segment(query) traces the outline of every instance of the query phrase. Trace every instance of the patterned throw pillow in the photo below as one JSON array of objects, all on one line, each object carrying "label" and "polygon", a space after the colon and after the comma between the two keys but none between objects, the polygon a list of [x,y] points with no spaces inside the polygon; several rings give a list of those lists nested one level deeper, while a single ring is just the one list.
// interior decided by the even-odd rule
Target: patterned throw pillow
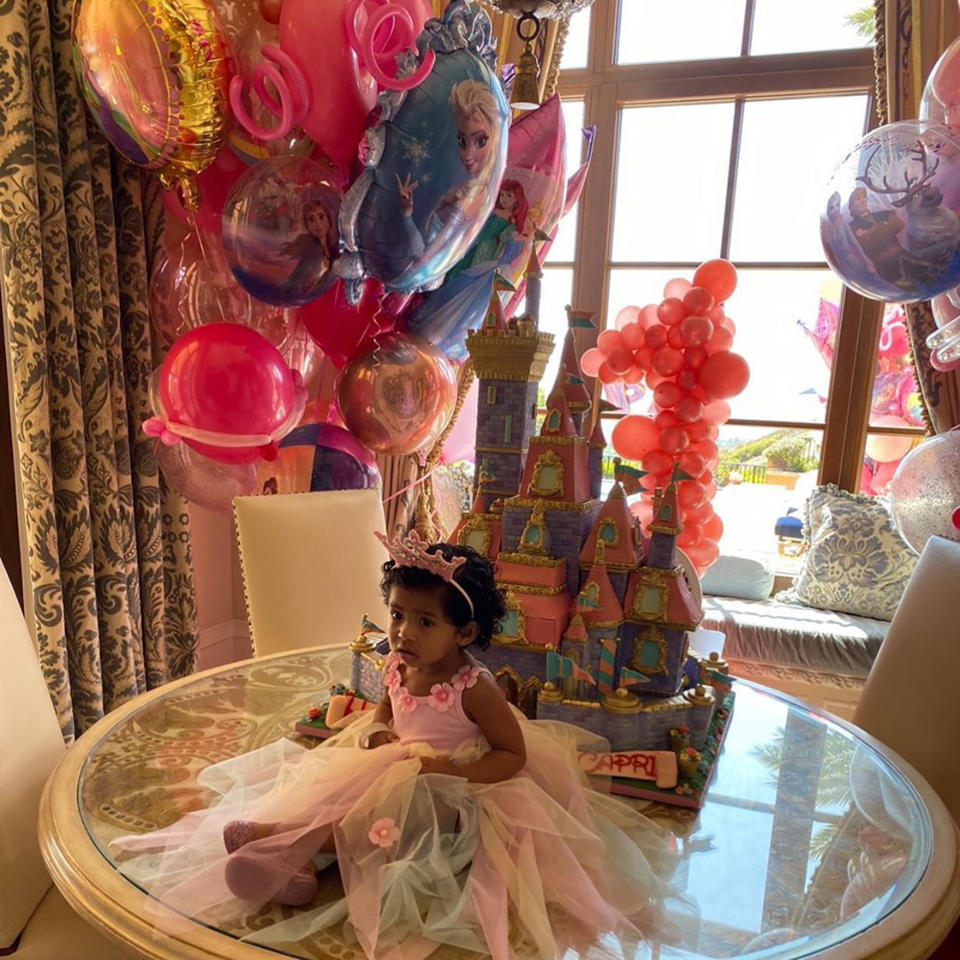
[{"label": "patterned throw pillow", "polygon": [[805,506],[803,535],[808,544],[803,567],[792,588],[778,593],[776,599],[786,602],[799,602],[809,606],[884,620],[892,619],[916,562],[916,557],[895,529],[890,514],[882,502],[870,497],[851,494],[831,484],[814,488]]}]

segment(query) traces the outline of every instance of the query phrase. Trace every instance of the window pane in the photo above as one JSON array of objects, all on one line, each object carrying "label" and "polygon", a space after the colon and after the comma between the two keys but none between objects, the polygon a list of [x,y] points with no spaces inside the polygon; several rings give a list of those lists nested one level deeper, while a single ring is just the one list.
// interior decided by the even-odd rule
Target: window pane
[{"label": "window pane", "polygon": [[[580,100],[563,100],[562,107],[565,130],[565,157],[566,177],[570,176],[582,163],[584,143],[582,134],[584,111],[584,102]],[[572,262],[575,257],[577,222],[579,203],[560,221],[557,230],[557,235],[546,258],[546,262]]]},{"label": "window pane", "polygon": [[[627,108],[621,111],[614,221],[613,254],[614,261],[700,261],[716,255],[720,248],[734,107],[732,102],[705,104]],[[813,216],[814,234],[818,223]]]},{"label": "window pane", "polygon": [[727,311],[737,326],[732,350],[745,357],[750,366],[750,380],[744,392],[729,401],[735,418],[743,419],[824,421],[832,357],[832,341],[821,341],[818,337],[830,324],[828,305],[837,295],[839,281],[827,270],[778,270],[740,269],[738,276],[738,285],[727,306]]},{"label": "window pane", "polygon": [[846,96],[751,102],[745,103],[731,238],[731,259],[745,261],[824,261],[819,231],[819,213],[825,201],[825,185],[838,162],[863,135],[867,105],[867,95]]},{"label": "window pane", "polygon": [[721,427],[717,442],[721,457],[714,475],[718,489],[713,501],[714,508],[723,521],[724,531],[719,544],[723,555],[745,556],[768,561],[779,572],[796,572],[801,562],[802,506],[817,482],[822,434],[818,431],[777,430],[726,425]]},{"label": "window pane", "polygon": [[659,0],[620,0],[616,62],[623,64],[737,57],[741,50],[745,4],[745,0],[675,0],[666,4]]},{"label": "window pane", "polygon": [[566,306],[571,303],[573,284],[573,270],[568,268],[555,268],[545,267],[543,273],[539,327],[541,331],[553,333],[555,338],[555,345],[541,382],[541,388],[544,392],[544,398],[552,387],[558,371],[563,341],[567,328]]},{"label": "window pane", "polygon": [[[803,6],[787,10],[782,0],[755,0],[755,9],[749,53],[756,55],[864,47],[873,43],[873,5],[862,0],[804,0]],[[867,29],[867,36],[862,35],[857,28],[862,23]]]},{"label": "window pane", "polygon": [[561,69],[581,69],[588,66],[590,30],[590,16],[592,8],[588,7],[573,16],[569,22],[561,63]]}]

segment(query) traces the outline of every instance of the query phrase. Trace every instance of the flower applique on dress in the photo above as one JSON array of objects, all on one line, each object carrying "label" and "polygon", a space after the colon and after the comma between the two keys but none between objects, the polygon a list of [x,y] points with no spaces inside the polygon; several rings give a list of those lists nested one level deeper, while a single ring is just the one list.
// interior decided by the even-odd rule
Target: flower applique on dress
[{"label": "flower applique on dress", "polygon": [[429,694],[419,697],[409,693],[402,685],[402,676],[400,672],[400,658],[392,654],[387,662],[384,678],[384,684],[389,694],[397,697],[397,705],[400,710],[407,711],[415,710],[422,702],[440,712],[445,712],[456,705],[458,695],[476,684],[483,669],[475,665],[466,664],[460,668],[448,682],[434,684]]}]

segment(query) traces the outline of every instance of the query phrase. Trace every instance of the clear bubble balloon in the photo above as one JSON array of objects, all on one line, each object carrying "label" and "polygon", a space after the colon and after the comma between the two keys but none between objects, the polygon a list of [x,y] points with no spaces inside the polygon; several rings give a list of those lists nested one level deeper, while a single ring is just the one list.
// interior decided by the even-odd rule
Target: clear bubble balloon
[{"label": "clear bubble balloon", "polygon": [[183,442],[171,446],[161,443],[156,447],[156,457],[160,468],[169,485],[192,503],[217,512],[228,514],[232,511],[233,497],[254,495],[259,491],[256,467],[251,463],[225,463],[205,457]]},{"label": "clear bubble balloon", "polygon": [[339,249],[338,219],[341,192],[325,167],[307,157],[271,157],[254,165],[237,181],[224,207],[221,232],[224,251],[234,275],[245,290],[260,300],[280,306],[302,305],[315,299],[333,284],[336,278],[332,268]]},{"label": "clear bubble balloon", "polygon": [[283,349],[294,332],[295,312],[255,300],[239,285],[230,270],[218,237],[192,231],[161,257],[151,276],[149,294],[151,322],[163,347],[168,348],[183,334],[203,324],[223,322],[239,323],[256,330],[279,349]]},{"label": "clear bubble balloon", "polygon": [[956,525],[957,511],[960,506],[960,429],[955,428],[947,433],[929,438],[908,453],[901,462],[890,484],[890,494],[893,518],[901,535],[914,551],[920,553],[929,537],[934,535],[960,541],[960,530]]},{"label": "clear bubble balloon", "polygon": [[960,145],[960,134],[935,123],[907,120],[880,127],[863,138],[837,168],[828,185],[826,202],[820,218],[821,239],[828,262],[844,283],[868,297],[891,302],[910,302],[928,299],[960,284]]}]

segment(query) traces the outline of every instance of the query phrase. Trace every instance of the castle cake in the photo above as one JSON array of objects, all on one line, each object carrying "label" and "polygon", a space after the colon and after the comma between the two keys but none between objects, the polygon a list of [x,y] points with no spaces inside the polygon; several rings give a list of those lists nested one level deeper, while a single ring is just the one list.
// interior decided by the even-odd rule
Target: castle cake
[{"label": "castle cake", "polygon": [[[553,345],[553,336],[539,331],[531,315],[505,322],[496,294],[481,328],[468,334],[467,345],[479,382],[474,500],[449,538],[494,560],[508,610],[488,648],[480,655],[510,701],[531,718],[567,721],[606,737],[614,756],[645,752],[660,758],[660,771],[650,759],[646,775],[671,790],[676,784],[675,752],[688,781],[679,794],[702,791],[711,763],[689,764],[711,750],[715,754],[732,697],[722,660],[703,660],[689,652],[689,635],[702,620],[702,610],[677,559],[676,540],[680,531],[675,480],[655,493],[654,516],[645,535],[617,479],[601,501],[603,439],[598,416],[589,419],[590,398],[580,377],[572,329],[567,330],[560,367],[539,433],[535,433],[538,385]],[[351,684],[361,695],[379,699],[379,656],[368,634],[354,642]],[[650,795],[630,788],[631,781],[620,781],[620,792]]]}]

